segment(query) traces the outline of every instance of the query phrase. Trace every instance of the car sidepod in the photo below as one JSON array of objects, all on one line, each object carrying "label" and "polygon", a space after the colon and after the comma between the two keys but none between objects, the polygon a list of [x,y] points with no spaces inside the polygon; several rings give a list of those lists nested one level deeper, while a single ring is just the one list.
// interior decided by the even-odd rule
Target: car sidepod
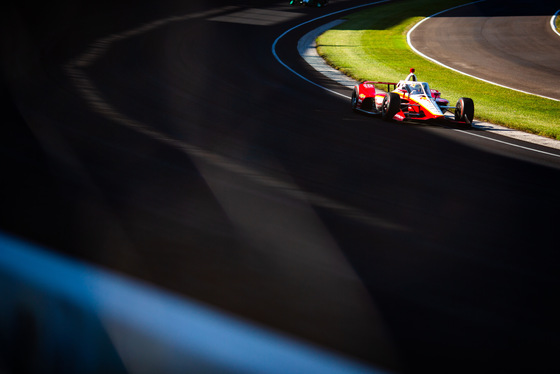
[{"label": "car sidepod", "polygon": [[369,82],[364,82],[354,87],[352,95],[351,104],[354,111],[360,110],[360,111],[376,113],[375,99],[376,91],[374,84]]}]

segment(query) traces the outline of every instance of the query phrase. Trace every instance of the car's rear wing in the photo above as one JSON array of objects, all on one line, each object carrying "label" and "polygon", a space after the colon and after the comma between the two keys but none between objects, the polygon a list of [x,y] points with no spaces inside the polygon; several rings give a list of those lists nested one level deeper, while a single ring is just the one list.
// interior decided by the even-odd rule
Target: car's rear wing
[{"label": "car's rear wing", "polygon": [[[387,92],[391,91],[395,89],[396,89],[396,87],[397,83],[389,82],[368,81],[367,81],[363,83],[367,83],[377,85],[377,84],[382,85],[387,85]],[[391,86],[393,86],[392,90],[391,87]]]}]

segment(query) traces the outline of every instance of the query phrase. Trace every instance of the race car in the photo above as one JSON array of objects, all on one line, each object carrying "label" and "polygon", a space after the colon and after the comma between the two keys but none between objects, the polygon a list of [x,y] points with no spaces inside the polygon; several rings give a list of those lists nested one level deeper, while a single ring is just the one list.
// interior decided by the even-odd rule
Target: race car
[{"label": "race car", "polygon": [[290,0],[290,5],[303,5],[308,6],[323,7],[327,5],[328,4],[328,0]]},{"label": "race car", "polygon": [[[450,119],[445,116],[446,111],[454,111],[454,120],[471,125],[474,117],[474,104],[472,99],[464,97],[458,99],[455,107],[449,105],[449,101],[441,97],[439,90],[431,89],[427,82],[418,82],[415,73],[415,69],[410,69],[410,74],[398,83],[366,81],[354,87],[351,100],[351,106],[354,111],[377,115],[386,120],[429,120]],[[376,90],[375,84],[387,84],[387,93]]]}]

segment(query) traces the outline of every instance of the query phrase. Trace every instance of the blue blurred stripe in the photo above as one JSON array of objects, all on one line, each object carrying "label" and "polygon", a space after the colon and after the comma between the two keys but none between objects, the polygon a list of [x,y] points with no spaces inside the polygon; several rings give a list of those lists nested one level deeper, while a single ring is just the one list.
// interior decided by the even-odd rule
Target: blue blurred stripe
[{"label": "blue blurred stripe", "polygon": [[[31,317],[34,332],[29,332],[29,326],[23,328],[24,332],[34,338],[31,365],[42,360],[41,372],[116,372],[151,373],[155,372],[254,373],[382,373],[376,369],[257,326],[225,314],[204,305],[94,266],[51,253],[6,235],[0,234],[0,344],[13,349],[4,349],[0,352],[15,354],[13,340],[21,341],[17,327],[22,325],[22,314],[26,316],[23,324],[28,325]],[[66,361],[61,367],[59,358]],[[4,357],[6,362],[14,359]]]}]

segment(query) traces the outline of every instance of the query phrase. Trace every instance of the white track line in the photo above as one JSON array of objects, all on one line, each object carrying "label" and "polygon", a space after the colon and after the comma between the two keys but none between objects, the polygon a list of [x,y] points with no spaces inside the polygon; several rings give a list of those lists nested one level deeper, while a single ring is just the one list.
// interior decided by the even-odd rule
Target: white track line
[{"label": "white track line", "polygon": [[560,32],[557,30],[556,25],[556,17],[557,19],[559,12],[560,14],[560,10],[557,10],[550,20],[550,24],[552,29],[556,34],[560,36]]}]

